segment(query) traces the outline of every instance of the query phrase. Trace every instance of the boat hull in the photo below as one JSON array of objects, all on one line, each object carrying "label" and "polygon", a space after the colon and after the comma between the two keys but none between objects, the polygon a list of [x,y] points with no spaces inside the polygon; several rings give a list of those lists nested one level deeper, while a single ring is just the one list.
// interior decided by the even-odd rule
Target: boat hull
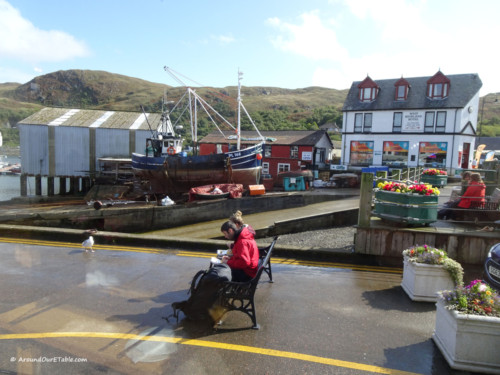
[{"label": "boat hull", "polygon": [[132,158],[132,167],[136,176],[141,179],[149,181],[150,185],[151,193],[159,194],[178,193],[186,192],[193,187],[213,183],[230,183],[232,174],[225,155],[181,156],[152,157],[133,153]]},{"label": "boat hull", "polygon": [[150,182],[151,193],[160,194],[178,193],[187,192],[193,187],[212,184],[229,183],[241,184],[246,188],[250,185],[258,184],[261,176],[261,162],[258,157],[262,150],[262,143],[246,149],[220,154],[216,154],[193,156],[185,156],[177,155],[155,157],[132,153],[132,167],[137,177]]},{"label": "boat hull", "polygon": [[262,167],[261,164],[261,158],[258,157],[262,155],[262,150],[263,144],[262,143],[237,151],[226,152],[226,154],[230,159],[232,171],[232,183],[242,184],[246,188],[250,185],[260,184]]}]

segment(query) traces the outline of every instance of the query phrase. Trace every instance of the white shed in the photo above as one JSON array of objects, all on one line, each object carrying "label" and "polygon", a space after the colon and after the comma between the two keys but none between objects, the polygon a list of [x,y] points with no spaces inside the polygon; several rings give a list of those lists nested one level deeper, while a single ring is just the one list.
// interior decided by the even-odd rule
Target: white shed
[{"label": "white shed", "polygon": [[147,114],[148,122],[144,113],[58,108],[45,108],[19,122],[22,174],[28,176],[65,177],[76,177],[91,176],[96,173],[98,159],[103,157],[124,158],[130,158],[132,152],[144,153],[146,138],[151,136],[150,124],[155,131],[160,124],[161,114]]}]

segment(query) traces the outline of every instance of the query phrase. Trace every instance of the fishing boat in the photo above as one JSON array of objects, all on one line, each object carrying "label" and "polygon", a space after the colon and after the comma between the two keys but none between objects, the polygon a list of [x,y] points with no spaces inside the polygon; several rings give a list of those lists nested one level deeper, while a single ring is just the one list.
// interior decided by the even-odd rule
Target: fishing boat
[{"label": "fishing boat", "polygon": [[[261,176],[261,163],[264,139],[257,130],[262,142],[247,148],[242,149],[240,143],[240,130],[241,108],[245,112],[256,129],[255,125],[248,114],[241,101],[241,74],[239,71],[238,90],[238,124],[236,129],[221,115],[191,88],[186,85],[186,92],[171,111],[165,101],[159,128],[152,132],[152,136],[146,140],[146,150],[145,154],[132,153],[132,167],[136,176],[141,179],[149,181],[151,193],[162,194],[167,194],[187,192],[193,187],[203,185],[231,183],[236,184],[242,184],[245,188],[249,185],[258,184]],[[236,131],[238,140],[236,149],[228,152],[208,155],[188,155],[182,149],[184,140],[176,134],[171,120],[170,113],[178,108],[181,112],[190,114],[191,135],[196,149],[197,141],[197,114],[198,108],[202,108],[215,126],[220,130],[215,120],[218,119]],[[189,111],[181,110],[183,98],[186,100]],[[165,67],[166,71],[173,74],[169,68]]]}]

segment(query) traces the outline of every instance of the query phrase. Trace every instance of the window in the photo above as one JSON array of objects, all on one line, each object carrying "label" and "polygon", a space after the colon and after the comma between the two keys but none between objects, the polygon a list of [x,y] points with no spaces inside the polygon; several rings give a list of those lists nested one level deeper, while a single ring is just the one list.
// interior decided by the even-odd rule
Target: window
[{"label": "window", "polygon": [[264,157],[269,158],[267,157],[271,157],[272,153],[271,154],[272,146],[270,145],[266,145],[268,144],[264,145]]},{"label": "window", "polygon": [[374,141],[351,141],[350,150],[350,164],[355,165],[373,165],[373,149]]},{"label": "window", "polygon": [[419,158],[418,165],[420,166],[436,168],[446,168],[447,148],[448,142],[420,142],[419,149]]},{"label": "window", "polygon": [[362,132],[363,122],[363,114],[359,113],[356,113],[355,115],[354,132],[360,133]]},{"label": "window", "polygon": [[395,100],[398,101],[403,101],[407,99],[410,86],[409,82],[405,79],[402,77],[394,83],[395,89]]},{"label": "window", "polygon": [[291,146],[290,149],[290,158],[294,159],[298,159],[299,149],[299,147],[297,146]]},{"label": "window", "polygon": [[262,174],[267,175],[269,175],[269,162],[263,162],[262,165]]},{"label": "window", "polygon": [[324,163],[325,161],[326,149],[324,148],[317,148],[316,151],[316,162],[319,163]]},{"label": "window", "polygon": [[362,91],[362,96],[361,101],[365,102],[368,101],[373,101],[375,98],[376,89],[374,88],[363,88]]},{"label": "window", "polygon": [[446,118],[446,112],[444,111],[439,111],[437,112],[436,123],[436,132],[445,132]]},{"label": "window", "polygon": [[278,163],[278,173],[285,172],[291,171],[290,170],[290,164],[288,164]]},{"label": "window", "polygon": [[383,145],[382,164],[390,167],[407,167],[408,157],[409,141],[385,141]]},{"label": "window", "polygon": [[355,115],[354,132],[356,133],[360,133],[362,132],[367,133],[371,133],[372,129],[372,120],[373,114],[371,113],[361,114],[363,113],[356,113]]},{"label": "window", "polygon": [[434,117],[435,113],[433,112],[426,112],[425,115],[425,121],[424,128],[424,132],[434,132]]},{"label": "window", "polygon": [[368,76],[358,85],[359,91],[359,100],[362,102],[370,102],[375,100],[379,89],[379,86]]},{"label": "window", "polygon": [[450,81],[440,70],[436,74],[427,81],[427,96],[432,99],[443,99],[447,97],[449,92]]},{"label": "window", "polygon": [[402,112],[395,112],[393,118],[393,132],[397,132],[400,133],[402,128]]},{"label": "window", "polygon": [[368,113],[364,115],[363,133],[371,133],[372,129],[372,114],[370,113]]},{"label": "window", "polygon": [[216,153],[219,154],[223,153],[222,148],[222,144],[216,144]]},{"label": "window", "polygon": [[401,85],[402,86],[397,86],[396,91],[396,100],[399,101],[406,100],[406,98],[407,86]]}]

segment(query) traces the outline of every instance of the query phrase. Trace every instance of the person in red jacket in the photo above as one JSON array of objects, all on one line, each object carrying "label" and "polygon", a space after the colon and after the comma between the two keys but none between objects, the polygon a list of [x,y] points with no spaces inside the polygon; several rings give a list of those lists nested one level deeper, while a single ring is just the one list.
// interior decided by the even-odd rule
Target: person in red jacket
[{"label": "person in red jacket", "polygon": [[483,182],[479,173],[471,173],[469,183],[467,188],[465,192],[462,196],[459,203],[458,202],[458,207],[463,208],[470,208],[472,202],[478,202],[478,206],[484,205],[485,201],[485,190],[486,188]]},{"label": "person in red jacket", "polygon": [[248,281],[255,277],[257,272],[259,259],[259,251],[253,235],[247,227],[238,228],[233,221],[226,221],[221,227],[221,231],[226,239],[234,241],[231,258],[223,255],[222,262],[227,263],[231,269],[232,277],[232,281],[236,281],[241,282]]}]

